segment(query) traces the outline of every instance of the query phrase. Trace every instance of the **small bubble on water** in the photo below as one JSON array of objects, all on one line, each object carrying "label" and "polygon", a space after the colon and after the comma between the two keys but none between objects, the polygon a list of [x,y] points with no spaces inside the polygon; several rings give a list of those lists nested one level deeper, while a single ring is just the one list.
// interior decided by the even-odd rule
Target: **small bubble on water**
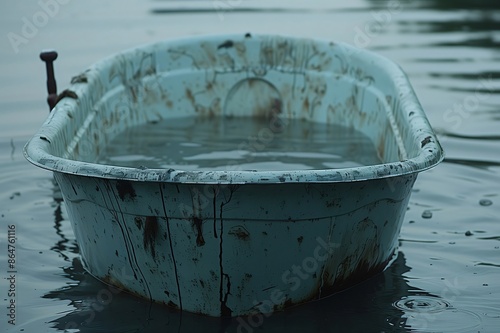
[{"label": "small bubble on water", "polygon": [[430,219],[432,216],[432,212],[429,210],[425,210],[422,214],[422,218]]},{"label": "small bubble on water", "polygon": [[480,205],[483,206],[488,206],[492,205],[492,201],[488,199],[481,199],[479,202]]}]

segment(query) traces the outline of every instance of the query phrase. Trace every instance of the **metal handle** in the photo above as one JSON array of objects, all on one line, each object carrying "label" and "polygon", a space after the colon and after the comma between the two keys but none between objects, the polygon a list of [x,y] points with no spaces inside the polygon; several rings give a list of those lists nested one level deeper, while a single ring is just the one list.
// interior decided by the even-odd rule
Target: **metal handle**
[{"label": "metal handle", "polygon": [[47,89],[48,93],[47,102],[51,111],[54,107],[57,100],[57,87],[55,78],[54,73],[54,69],[53,62],[57,59],[58,55],[55,50],[45,50],[40,53],[40,59],[46,63],[47,81]]}]

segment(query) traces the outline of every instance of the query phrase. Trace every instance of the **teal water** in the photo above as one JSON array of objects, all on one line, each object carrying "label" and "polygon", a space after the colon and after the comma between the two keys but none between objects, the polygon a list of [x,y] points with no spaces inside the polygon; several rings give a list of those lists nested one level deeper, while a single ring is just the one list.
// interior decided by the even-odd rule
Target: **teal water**
[{"label": "teal water", "polygon": [[[153,1],[129,2],[117,1],[59,1],[48,10],[35,0],[0,4],[0,182],[0,331],[17,332],[414,332],[497,332],[500,325],[500,5],[494,1],[409,0],[401,1],[360,0],[346,1]],[[59,91],[66,87],[71,77],[96,61],[121,50],[161,39],[205,33],[276,33],[344,41],[379,53],[398,63],[407,74],[446,152],[445,161],[436,168],[420,174],[414,187],[402,229],[397,260],[382,274],[338,295],[243,324],[239,320],[223,321],[172,311],[121,293],[108,295],[107,288],[82,269],[77,245],[61,199],[49,173],[32,166],[22,157],[22,147],[47,116],[44,67],[37,55],[43,48],[56,48],[60,55],[56,67]],[[10,286],[8,260],[8,225],[15,225],[15,297],[7,296]],[[15,325],[8,324],[10,299],[15,301]],[[30,30],[28,22],[34,22],[38,24]],[[14,34],[23,38],[12,41]]]},{"label": "teal water", "polygon": [[[315,123],[294,119],[273,120],[264,118],[241,117],[201,119],[187,117],[164,120],[159,122],[149,123],[129,128],[116,136],[105,148],[98,159],[98,163],[128,167],[157,168],[193,171],[227,170],[242,171],[247,170],[276,171],[326,169],[354,167],[381,163],[373,143],[368,137],[359,131],[341,126]],[[279,126],[273,123],[279,121]]]}]

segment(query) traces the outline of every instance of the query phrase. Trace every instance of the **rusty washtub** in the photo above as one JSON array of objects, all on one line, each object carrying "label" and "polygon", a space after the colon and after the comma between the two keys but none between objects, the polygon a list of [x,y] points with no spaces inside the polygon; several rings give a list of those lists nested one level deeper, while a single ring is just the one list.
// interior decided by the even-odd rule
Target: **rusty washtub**
[{"label": "rusty washtub", "polygon": [[[197,37],[161,42],[127,51],[101,61],[75,77],[39,131],[25,146],[25,156],[32,164],[52,171],[60,187],[86,269],[98,278],[146,298],[184,310],[214,316],[235,316],[276,311],[301,303],[325,297],[355,284],[385,269],[392,260],[412,187],[419,172],[433,167],[443,159],[443,152],[405,75],[397,65],[377,55],[340,43],[275,36],[241,35]],[[125,128],[149,122],[180,117],[254,116],[270,116],[270,129],[284,119],[298,118],[307,121],[352,127],[365,133],[374,144],[382,164],[336,169],[273,171],[237,170],[197,171],[122,167],[95,163],[102,149]],[[270,110],[279,116],[265,115]]]}]

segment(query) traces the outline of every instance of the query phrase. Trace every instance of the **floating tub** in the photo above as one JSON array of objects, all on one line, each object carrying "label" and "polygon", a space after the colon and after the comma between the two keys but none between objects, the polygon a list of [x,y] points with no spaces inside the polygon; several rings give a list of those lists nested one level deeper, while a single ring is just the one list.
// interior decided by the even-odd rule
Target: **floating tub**
[{"label": "floating tub", "polygon": [[[133,49],[103,60],[76,76],[39,131],[25,146],[25,156],[32,164],[52,171],[60,187],[86,269],[97,278],[137,295],[187,311],[214,316],[235,316],[272,312],[312,300],[317,300],[354,285],[385,269],[393,258],[398,242],[398,236],[412,188],[418,173],[434,166],[443,159],[443,152],[405,75],[397,65],[375,54],[340,43],[276,36],[242,35],[197,37],[162,42]],[[204,118],[250,116],[274,118],[279,119],[300,119],[304,121],[345,126],[363,132],[373,143],[381,162],[373,165],[334,169],[271,171],[247,170],[194,170],[137,168],[98,164],[97,158],[110,141],[126,128],[146,123],[182,117]]]}]

